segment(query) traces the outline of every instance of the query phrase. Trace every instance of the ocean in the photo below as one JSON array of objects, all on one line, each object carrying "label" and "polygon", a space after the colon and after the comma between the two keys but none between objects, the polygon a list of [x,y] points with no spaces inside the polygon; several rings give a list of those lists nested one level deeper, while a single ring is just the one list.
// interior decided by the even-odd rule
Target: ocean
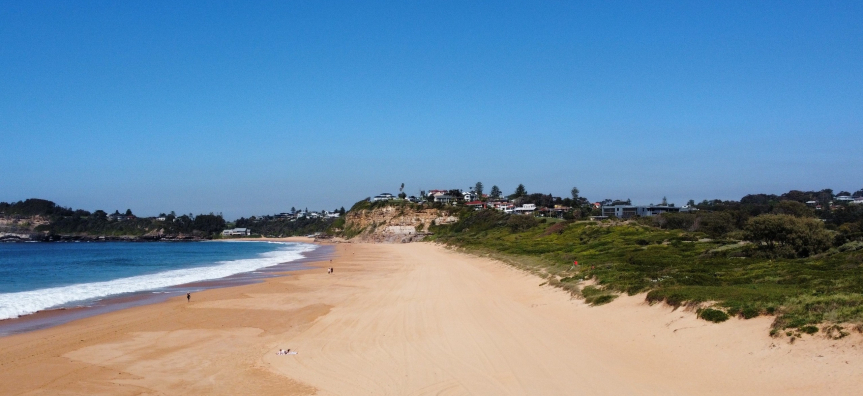
[{"label": "ocean", "polygon": [[316,249],[316,245],[284,242],[149,242],[145,243],[121,242],[81,243],[12,243],[0,244],[0,320],[14,318],[44,310],[88,306],[100,300],[145,293],[184,293],[175,286],[193,284],[257,271],[280,264],[298,261],[307,253]]}]

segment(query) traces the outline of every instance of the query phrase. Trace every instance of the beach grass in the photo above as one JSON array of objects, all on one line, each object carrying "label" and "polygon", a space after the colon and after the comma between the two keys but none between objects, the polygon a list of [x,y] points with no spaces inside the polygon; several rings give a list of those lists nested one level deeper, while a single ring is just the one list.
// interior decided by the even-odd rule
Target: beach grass
[{"label": "beach grass", "polygon": [[[775,315],[774,329],[796,329],[840,323],[863,323],[863,249],[836,249],[824,254],[803,258],[772,258],[759,255],[752,245],[729,239],[709,239],[707,234],[677,230],[665,230],[636,222],[609,221],[599,222],[588,221],[568,222],[517,219],[494,211],[469,213],[456,224],[433,227],[434,236],[432,240],[461,248],[469,252],[498,259],[547,279],[549,285],[563,288],[595,305],[610,302],[615,294],[624,293],[631,295],[645,293],[648,302],[708,308],[726,315],[747,319],[763,315]],[[699,317],[714,321],[722,315],[709,313]]]}]

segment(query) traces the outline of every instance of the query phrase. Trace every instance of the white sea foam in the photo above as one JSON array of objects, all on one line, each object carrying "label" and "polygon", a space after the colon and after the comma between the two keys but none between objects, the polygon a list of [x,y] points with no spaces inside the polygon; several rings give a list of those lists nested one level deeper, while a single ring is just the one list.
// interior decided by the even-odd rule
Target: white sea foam
[{"label": "white sea foam", "polygon": [[0,294],[0,320],[12,318],[33,313],[38,311],[79,301],[83,301],[125,293],[137,292],[201,281],[215,279],[268,267],[302,258],[302,253],[314,250],[317,246],[308,244],[280,243],[285,245],[274,251],[261,254],[256,258],[217,262],[215,265],[166,271],[158,273],[117,279],[108,281],[79,284],[20,292]]}]

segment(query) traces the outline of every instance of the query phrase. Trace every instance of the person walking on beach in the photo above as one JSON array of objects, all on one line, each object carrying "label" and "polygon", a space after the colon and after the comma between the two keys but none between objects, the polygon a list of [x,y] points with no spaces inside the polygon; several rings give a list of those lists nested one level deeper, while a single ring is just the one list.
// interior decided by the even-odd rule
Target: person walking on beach
[{"label": "person walking on beach", "polygon": [[187,302],[190,302],[191,294],[189,293],[187,293]]}]

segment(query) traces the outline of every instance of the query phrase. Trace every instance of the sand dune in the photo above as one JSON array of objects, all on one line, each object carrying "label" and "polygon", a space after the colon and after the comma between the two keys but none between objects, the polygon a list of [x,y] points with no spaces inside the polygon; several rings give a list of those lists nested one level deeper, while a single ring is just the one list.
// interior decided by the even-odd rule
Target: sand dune
[{"label": "sand dune", "polygon": [[[178,300],[106,314],[35,332],[0,339],[0,394],[250,394],[395,395],[455,394],[509,395],[672,395],[859,394],[863,369],[860,335],[839,341],[807,338],[794,344],[767,336],[770,318],[712,324],[696,319],[692,313],[645,305],[642,297],[623,297],[604,307],[589,307],[558,290],[539,286],[541,280],[491,260],[460,255],[430,244],[380,245],[340,244],[333,274],[314,270],[253,285],[197,293],[191,304]],[[292,348],[299,355],[277,356],[278,348]]]}]

